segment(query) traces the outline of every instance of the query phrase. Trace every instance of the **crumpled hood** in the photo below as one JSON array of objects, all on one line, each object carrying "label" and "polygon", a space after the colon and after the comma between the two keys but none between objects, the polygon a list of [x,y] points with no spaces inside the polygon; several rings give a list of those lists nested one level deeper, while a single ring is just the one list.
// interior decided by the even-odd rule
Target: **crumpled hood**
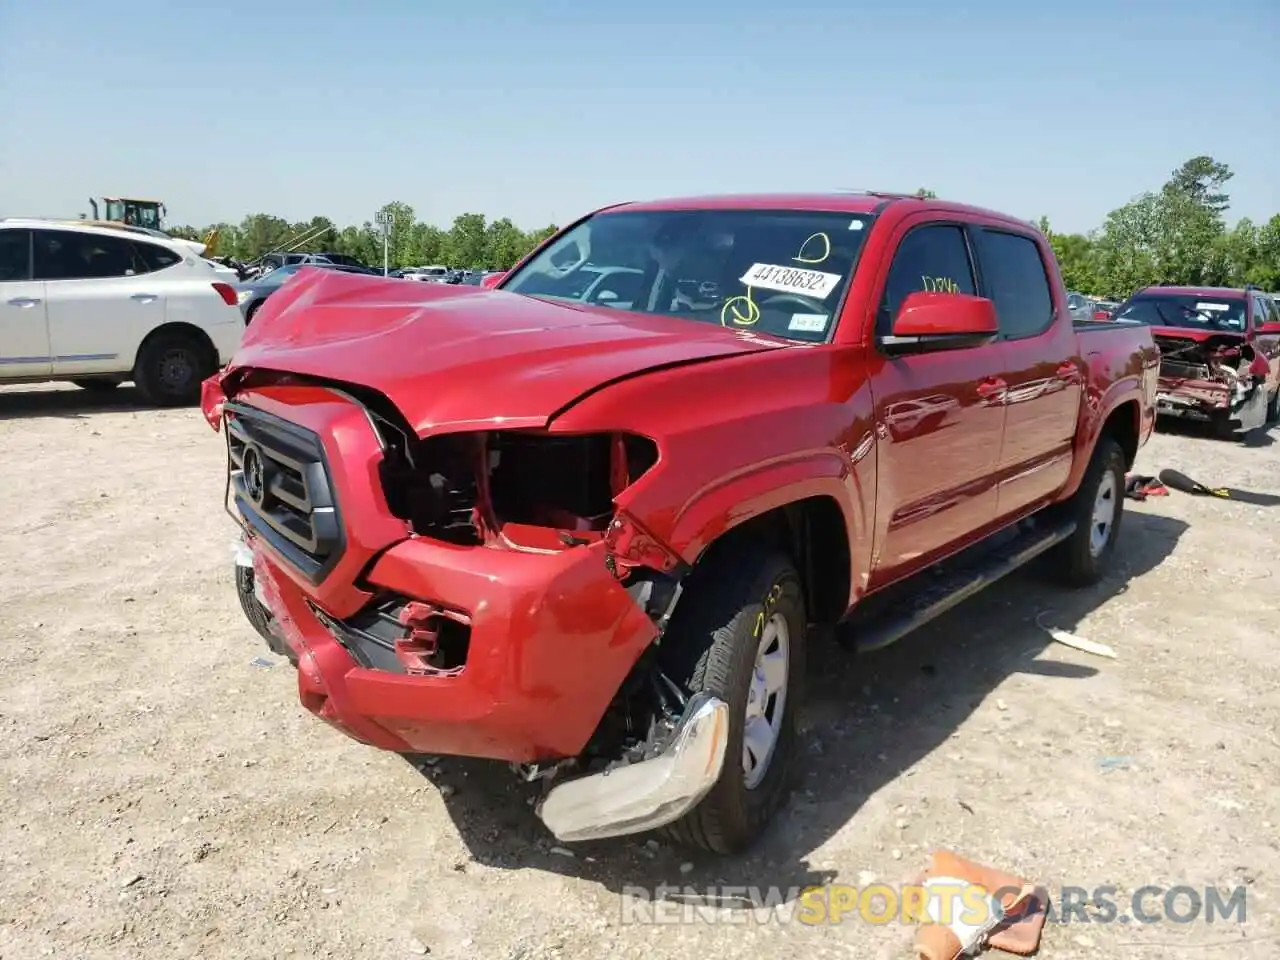
[{"label": "crumpled hood", "polygon": [[249,367],[367,386],[387,396],[419,434],[442,429],[541,427],[576,399],[596,388],[651,369],[788,347],[775,340],[690,320],[639,316],[605,308],[585,308],[468,286],[427,284],[304,268],[266,301],[248,328],[222,382],[234,393],[237,372]]}]

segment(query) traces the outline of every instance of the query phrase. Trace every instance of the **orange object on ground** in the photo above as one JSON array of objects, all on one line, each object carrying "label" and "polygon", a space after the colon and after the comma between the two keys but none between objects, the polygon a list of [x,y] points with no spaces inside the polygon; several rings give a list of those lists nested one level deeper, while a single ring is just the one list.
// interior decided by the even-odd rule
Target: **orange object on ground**
[{"label": "orange object on ground", "polygon": [[[1047,915],[1048,891],[1044,886],[1031,884],[1022,878],[966,860],[949,851],[937,850],[932,854],[931,863],[921,879],[926,885],[931,879],[954,878],[981,888],[986,895],[996,897],[1007,914],[1007,919],[984,939],[985,946],[1020,956],[1031,956],[1038,949]],[[963,942],[955,929],[945,923],[933,922],[926,918],[917,929],[915,948],[917,960],[955,960],[972,946]],[[972,905],[967,897],[961,910]]]}]

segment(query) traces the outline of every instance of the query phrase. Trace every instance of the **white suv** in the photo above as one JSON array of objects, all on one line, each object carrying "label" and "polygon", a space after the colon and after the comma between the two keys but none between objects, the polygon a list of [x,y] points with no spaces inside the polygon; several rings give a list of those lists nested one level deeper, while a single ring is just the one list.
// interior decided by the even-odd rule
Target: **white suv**
[{"label": "white suv", "polygon": [[81,226],[51,221],[0,219],[0,384],[65,380],[91,390],[109,390],[130,379],[149,402],[167,406],[197,402],[202,380],[227,362],[238,346],[244,327],[235,291],[208,262],[179,244],[106,227]]}]

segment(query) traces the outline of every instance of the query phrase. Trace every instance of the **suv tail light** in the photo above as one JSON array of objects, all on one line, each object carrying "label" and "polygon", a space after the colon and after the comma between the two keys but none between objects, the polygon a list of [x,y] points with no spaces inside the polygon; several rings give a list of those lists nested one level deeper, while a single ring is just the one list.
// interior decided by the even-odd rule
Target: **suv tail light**
[{"label": "suv tail light", "polygon": [[223,282],[215,282],[211,285],[228,306],[237,306],[237,296],[236,292],[232,286]]}]

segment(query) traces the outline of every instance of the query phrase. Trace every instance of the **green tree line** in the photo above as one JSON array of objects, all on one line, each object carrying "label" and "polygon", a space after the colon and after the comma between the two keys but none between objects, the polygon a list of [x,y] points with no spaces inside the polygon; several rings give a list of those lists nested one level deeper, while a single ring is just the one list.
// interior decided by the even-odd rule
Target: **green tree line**
[{"label": "green tree line", "polygon": [[[1197,156],[1182,164],[1159,190],[1142,194],[1107,215],[1101,227],[1087,233],[1057,233],[1044,216],[1037,221],[1055,249],[1068,289],[1119,301],[1143,285],[1162,284],[1241,286],[1250,283],[1270,291],[1280,291],[1280,213],[1257,225],[1246,217],[1229,226],[1225,215],[1230,199],[1225,187],[1234,174],[1228,167],[1208,156]],[[417,220],[411,205],[392,201],[378,212],[395,218],[387,249],[391,267],[442,264],[458,268],[507,269],[558,228],[553,225],[525,232],[508,218],[489,221],[483,213],[462,213],[447,229]],[[283,247],[296,237],[312,233],[312,241],[293,248],[304,252],[325,250],[350,255],[370,265],[381,265],[384,245],[374,220],[359,226],[339,227],[322,215],[297,224],[269,214],[252,214],[238,224],[219,223],[200,230],[190,227],[172,227],[170,233],[195,239],[219,230],[217,254],[247,261]],[[936,194],[922,187],[916,195],[933,198]]]},{"label": "green tree line", "polygon": [[[462,213],[447,230],[416,219],[413,207],[403,202],[386,203],[377,214],[388,214],[394,219],[386,249],[391,268],[440,264],[460,268],[506,269],[558,229],[554,224],[538,230],[524,231],[507,218],[490,221],[482,213]],[[248,215],[239,224],[217,223],[200,229],[190,226],[166,226],[167,233],[191,239],[205,239],[215,228],[218,232],[216,255],[248,262],[268,252],[288,249],[300,252],[328,251],[352,256],[371,266],[383,265],[383,237],[374,220],[359,226],[340,227],[322,215],[300,222],[292,222],[277,216],[261,213]],[[310,238],[299,244],[296,240]]]},{"label": "green tree line", "polygon": [[1225,215],[1230,199],[1225,187],[1233,175],[1229,167],[1208,156],[1197,156],[1181,165],[1158,191],[1144,193],[1108,214],[1100,228],[1085,234],[1056,233],[1046,218],[1040,218],[1039,225],[1051,241],[1069,289],[1118,301],[1139,288],[1156,284],[1171,284],[1240,287],[1251,283],[1267,291],[1280,292],[1280,213],[1260,225],[1244,217],[1229,227]]}]

